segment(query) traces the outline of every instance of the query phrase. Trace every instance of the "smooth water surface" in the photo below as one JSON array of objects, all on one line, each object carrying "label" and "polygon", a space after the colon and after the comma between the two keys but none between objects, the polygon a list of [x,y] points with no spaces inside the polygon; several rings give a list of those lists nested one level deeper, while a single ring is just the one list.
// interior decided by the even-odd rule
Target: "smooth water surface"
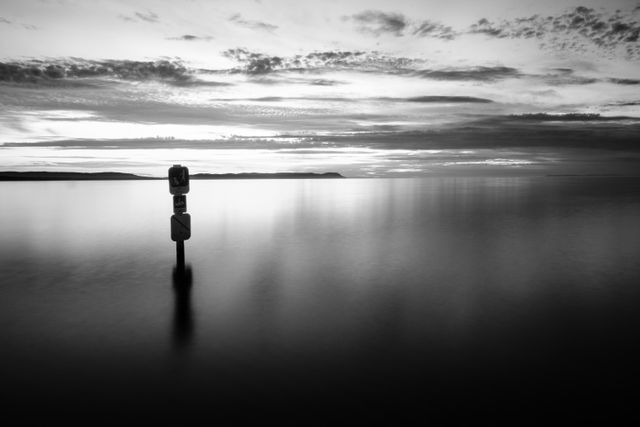
[{"label": "smooth water surface", "polygon": [[496,413],[558,409],[588,413],[590,402],[613,396],[612,410],[626,405],[627,388],[635,383],[640,312],[640,178],[543,178],[193,181],[187,207],[192,219],[192,238],[186,242],[187,273],[175,272],[175,247],[168,234],[172,207],[167,182],[0,182],[0,331],[4,408],[9,413],[26,414],[115,413],[219,416],[241,406],[244,414],[265,410],[286,413],[294,409],[328,413],[338,408],[376,416],[457,412]]}]

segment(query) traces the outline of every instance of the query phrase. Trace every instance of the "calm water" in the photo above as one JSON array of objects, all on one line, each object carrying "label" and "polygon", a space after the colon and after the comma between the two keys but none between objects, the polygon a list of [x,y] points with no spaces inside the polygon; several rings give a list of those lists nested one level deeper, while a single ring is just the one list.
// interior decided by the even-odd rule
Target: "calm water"
[{"label": "calm water", "polygon": [[0,340],[3,414],[41,415],[122,414],[220,417],[303,414],[303,420],[344,410],[374,419],[455,414],[521,415],[560,411],[585,415],[600,407],[614,412],[631,408],[629,388],[636,385],[640,352],[634,349],[640,335],[640,179],[603,178],[449,179],[194,181],[187,201],[192,220],[192,237],[186,244],[187,278],[175,273],[175,247],[169,236],[170,198],[167,182],[34,182],[0,183]]}]

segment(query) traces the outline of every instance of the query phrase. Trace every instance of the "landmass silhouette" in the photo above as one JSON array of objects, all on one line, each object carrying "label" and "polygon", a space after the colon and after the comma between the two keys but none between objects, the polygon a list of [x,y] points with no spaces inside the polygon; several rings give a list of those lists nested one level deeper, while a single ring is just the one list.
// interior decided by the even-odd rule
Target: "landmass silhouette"
[{"label": "landmass silhouette", "polygon": [[[43,171],[27,172],[6,171],[0,173],[0,181],[55,181],[78,180],[166,180],[166,177],[162,177],[142,176],[129,173],[113,172],[97,172],[93,173],[75,172],[47,172]],[[190,179],[194,180],[237,179],[325,179],[346,178],[337,172],[314,173],[310,172],[280,172],[278,173],[231,173],[219,174],[203,173],[190,175]]]}]

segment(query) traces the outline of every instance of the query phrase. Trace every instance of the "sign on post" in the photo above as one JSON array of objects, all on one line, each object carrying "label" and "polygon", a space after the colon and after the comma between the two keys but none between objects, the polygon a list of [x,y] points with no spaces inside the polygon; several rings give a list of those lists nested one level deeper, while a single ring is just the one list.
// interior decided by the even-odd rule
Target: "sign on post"
[{"label": "sign on post", "polygon": [[188,168],[180,165],[173,165],[169,170],[169,185],[170,193],[174,195],[178,195],[187,194],[189,191],[189,172]]},{"label": "sign on post", "polygon": [[186,213],[181,214],[175,214],[171,216],[171,240],[178,242],[190,239],[191,234],[191,226],[190,215]]}]

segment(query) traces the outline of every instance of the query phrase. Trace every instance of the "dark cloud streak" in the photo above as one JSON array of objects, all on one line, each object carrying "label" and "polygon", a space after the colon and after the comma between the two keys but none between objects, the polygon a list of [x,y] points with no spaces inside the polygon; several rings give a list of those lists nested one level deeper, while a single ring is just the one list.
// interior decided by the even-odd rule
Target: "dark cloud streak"
[{"label": "dark cloud streak", "polygon": [[241,14],[233,14],[229,19],[229,21],[240,26],[254,30],[270,32],[271,33],[278,29],[278,26],[264,22],[255,20],[248,20],[243,18]]},{"label": "dark cloud streak", "polygon": [[405,100],[411,102],[424,103],[492,103],[493,101],[489,99],[466,96],[423,96],[419,97],[414,97],[408,98]]},{"label": "dark cloud streak", "polygon": [[1,17],[0,18],[0,24],[12,25],[13,26],[18,26],[28,30],[37,30],[38,28],[37,26],[30,24],[21,23],[13,21],[7,18]]},{"label": "dark cloud streak", "polygon": [[185,41],[189,42],[194,41],[209,41],[213,40],[213,37],[209,36],[197,36],[190,34],[186,34],[181,36],[175,37],[168,37],[167,40],[181,41]]},{"label": "dark cloud streak", "polygon": [[415,74],[421,77],[437,80],[470,81],[487,81],[485,82],[500,80],[508,78],[517,78],[522,76],[521,72],[514,68],[501,66],[491,67],[482,67],[458,68],[451,68],[439,70],[418,70]]},{"label": "dark cloud streak", "polygon": [[428,21],[424,21],[415,27],[412,34],[422,37],[432,37],[445,40],[452,40],[456,38],[459,34],[450,27],[436,22]]},{"label": "dark cloud streak", "polygon": [[370,33],[376,36],[379,36],[383,34],[391,34],[397,36],[402,36],[405,29],[408,25],[407,19],[401,13],[388,13],[380,11],[368,10],[345,18],[347,20],[353,20],[358,26],[358,30],[364,33]]},{"label": "dark cloud streak", "polygon": [[490,103],[495,102],[489,99],[466,96],[422,96],[405,98],[383,97],[360,98],[344,97],[291,97],[269,96],[271,97],[247,98],[220,98],[219,101],[233,102],[238,101],[269,102],[276,102],[296,100],[323,102],[346,102],[351,103],[361,101],[378,101],[401,102],[426,103]]},{"label": "dark cloud streak", "polygon": [[640,124],[640,119],[631,117],[619,116],[605,116],[595,113],[568,113],[560,114],[538,113],[530,113],[526,114],[515,114],[507,116],[502,120],[513,122],[525,121],[528,122],[547,122],[551,121],[556,122],[616,122],[625,120],[629,120]]},{"label": "dark cloud streak", "polygon": [[149,11],[147,12],[135,12],[135,16],[139,19],[146,22],[152,23],[156,23],[160,20],[159,19],[158,15],[153,12]]},{"label": "dark cloud streak", "polygon": [[615,84],[622,85],[640,85],[640,79],[636,79],[618,78],[609,78],[608,81]]},{"label": "dark cloud streak", "polygon": [[122,14],[118,15],[118,18],[126,22],[145,22],[154,24],[159,22],[159,16],[155,13],[151,11],[145,12],[136,12],[132,15],[124,15]]}]

